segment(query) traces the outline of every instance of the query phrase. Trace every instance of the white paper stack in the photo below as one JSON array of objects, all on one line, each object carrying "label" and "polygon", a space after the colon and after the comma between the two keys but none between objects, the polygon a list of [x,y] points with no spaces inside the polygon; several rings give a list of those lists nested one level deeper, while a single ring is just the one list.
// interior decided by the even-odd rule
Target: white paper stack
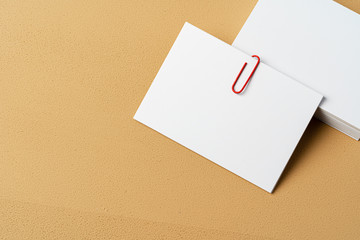
[{"label": "white paper stack", "polygon": [[233,46],[249,54],[255,54],[260,56],[263,62],[285,74],[299,81],[323,94],[324,98],[315,116],[324,122],[358,140],[360,135],[360,15],[330,0],[259,0],[256,6],[234,42]]},{"label": "white paper stack", "polygon": [[233,93],[232,85],[244,63],[248,63],[236,87],[239,90],[256,63],[255,59],[191,25],[186,23],[180,33],[134,117],[135,119],[193,151],[264,189],[268,192],[272,192],[281,174],[322,98],[320,94],[280,73],[264,64],[260,63],[244,92],[240,94]]}]

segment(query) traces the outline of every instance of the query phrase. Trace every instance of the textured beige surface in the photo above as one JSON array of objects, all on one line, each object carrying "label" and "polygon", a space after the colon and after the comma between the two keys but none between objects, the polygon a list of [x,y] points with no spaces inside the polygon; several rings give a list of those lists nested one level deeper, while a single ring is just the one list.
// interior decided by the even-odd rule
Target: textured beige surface
[{"label": "textured beige surface", "polygon": [[[183,24],[187,21],[229,43],[233,41],[255,4],[256,0],[210,1],[80,1],[31,1],[1,0],[0,8],[0,239],[67,239],[71,238],[174,239],[181,238],[226,239],[360,239],[360,143],[315,120],[310,125],[294,154],[275,192],[271,195],[131,119],[135,112]],[[360,13],[360,0],[338,2]]]}]

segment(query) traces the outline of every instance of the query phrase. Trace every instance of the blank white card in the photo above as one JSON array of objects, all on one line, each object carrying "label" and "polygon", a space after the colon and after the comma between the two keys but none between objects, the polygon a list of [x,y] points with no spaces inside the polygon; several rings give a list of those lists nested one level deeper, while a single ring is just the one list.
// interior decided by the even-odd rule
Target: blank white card
[{"label": "blank white card", "polygon": [[263,62],[319,92],[325,96],[319,107],[316,117],[335,128],[358,140],[360,139],[360,29],[360,15],[331,0],[259,0],[256,6],[235,40],[233,46],[247,53],[258,54],[262,57]]},{"label": "blank white card", "polygon": [[258,67],[245,90],[242,94],[235,94],[232,90],[232,85],[244,63],[248,63],[236,87],[240,89],[256,63],[255,59],[208,34],[186,22],[134,117],[135,119],[184,146],[267,191],[272,192],[282,172],[321,100],[322,96],[316,92],[293,80],[262,63]]}]

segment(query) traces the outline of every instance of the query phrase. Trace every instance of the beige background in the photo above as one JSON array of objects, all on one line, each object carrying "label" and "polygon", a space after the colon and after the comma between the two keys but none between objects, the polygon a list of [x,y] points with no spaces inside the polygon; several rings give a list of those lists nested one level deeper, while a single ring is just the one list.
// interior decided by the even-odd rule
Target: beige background
[{"label": "beige background", "polygon": [[[38,1],[1,0],[0,8],[0,239],[67,239],[72,238],[159,239],[360,239],[360,146],[358,142],[315,120],[311,122],[273,195],[271,195],[133,120],[132,118],[184,22],[188,21],[198,27],[231,44],[255,5],[255,0],[210,1],[206,0],[168,1],[76,0]],[[359,13],[360,1],[337,0],[342,4]]]}]

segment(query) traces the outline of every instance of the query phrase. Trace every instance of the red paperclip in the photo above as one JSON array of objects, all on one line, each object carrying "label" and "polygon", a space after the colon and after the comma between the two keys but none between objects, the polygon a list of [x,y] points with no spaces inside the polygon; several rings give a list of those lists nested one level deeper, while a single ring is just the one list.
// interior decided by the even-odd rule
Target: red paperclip
[{"label": "red paperclip", "polygon": [[260,62],[260,58],[256,55],[251,56],[254,57],[256,57],[258,60],[255,66],[247,80],[244,85],[240,91],[235,91],[235,86],[240,76],[244,69],[247,64],[247,62],[245,62],[236,79],[232,86],[232,90],[235,94],[239,94],[240,93],[244,90],[250,79],[254,73]]}]

